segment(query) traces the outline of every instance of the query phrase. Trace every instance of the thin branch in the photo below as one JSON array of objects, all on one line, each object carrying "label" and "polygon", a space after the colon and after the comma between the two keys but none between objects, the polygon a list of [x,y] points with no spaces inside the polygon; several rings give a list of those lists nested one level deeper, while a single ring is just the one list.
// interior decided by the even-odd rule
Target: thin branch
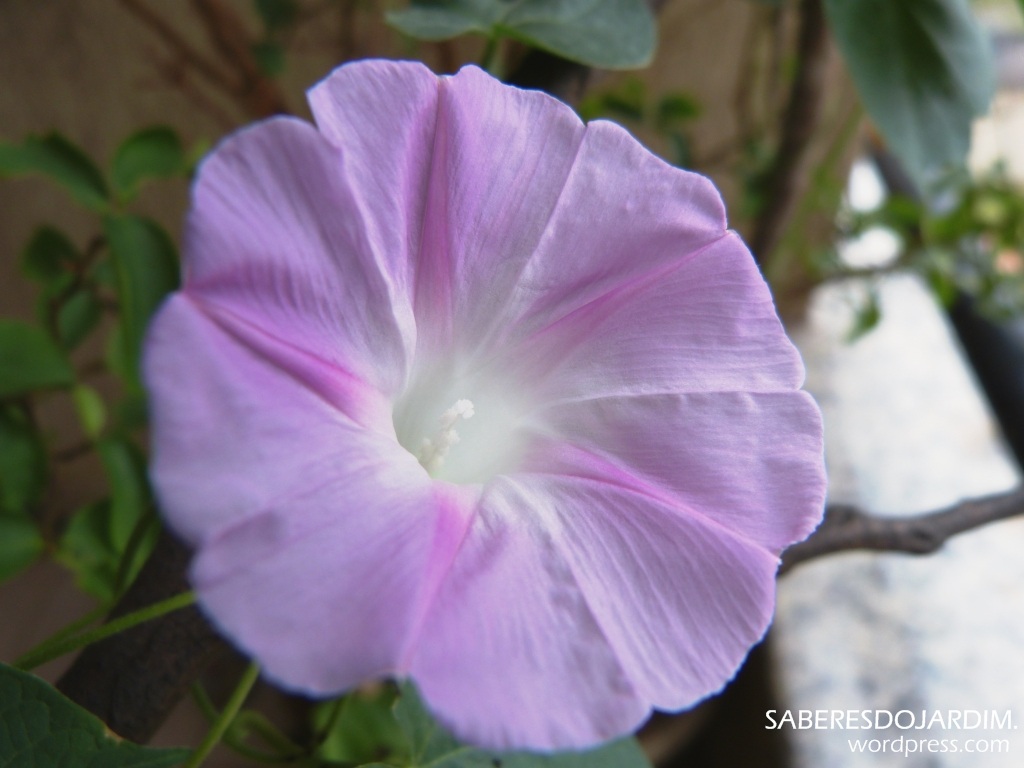
[{"label": "thin branch", "polygon": [[921,555],[935,552],[955,535],[996,522],[1024,514],[1024,485],[1008,492],[967,500],[939,510],[910,517],[881,517],[870,514],[852,505],[838,504],[828,506],[824,522],[808,539],[790,548],[784,553],[781,574],[806,561],[835,553],[854,550],[865,550],[908,553]]},{"label": "thin branch", "polygon": [[253,53],[252,44],[241,18],[230,8],[218,0],[192,0],[192,6],[203,23],[211,42],[222,58],[238,73],[239,81],[232,94],[242,105],[250,116],[259,118],[290,112],[283,93],[276,83],[261,70]]},{"label": "thin branch", "polygon": [[238,83],[229,73],[223,70],[214,62],[207,58],[187,41],[170,23],[140,0],[120,0],[121,4],[147,26],[186,62],[212,84],[230,93],[237,89]]},{"label": "thin branch", "polygon": [[768,178],[766,204],[758,217],[750,243],[754,255],[763,266],[767,262],[783,234],[807,181],[806,169],[808,149],[821,119],[830,47],[830,40],[822,0],[802,0],[796,74],[782,121],[779,148]]}]

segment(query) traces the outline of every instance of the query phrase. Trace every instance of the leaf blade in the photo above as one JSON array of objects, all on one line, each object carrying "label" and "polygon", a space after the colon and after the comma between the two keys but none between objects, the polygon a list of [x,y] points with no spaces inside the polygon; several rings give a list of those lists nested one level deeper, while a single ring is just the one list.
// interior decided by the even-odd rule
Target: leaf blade
[{"label": "leaf blade", "polygon": [[18,320],[0,319],[0,398],[22,396],[39,389],[67,387],[73,384],[75,377],[73,369],[64,354],[52,339],[41,328]]},{"label": "leaf blade", "polygon": [[896,3],[885,0],[825,0],[827,17],[867,111],[905,167],[923,189],[928,189],[945,166],[962,166],[969,146],[972,118],[985,112],[995,90],[995,72],[991,47],[965,0],[918,0]]}]

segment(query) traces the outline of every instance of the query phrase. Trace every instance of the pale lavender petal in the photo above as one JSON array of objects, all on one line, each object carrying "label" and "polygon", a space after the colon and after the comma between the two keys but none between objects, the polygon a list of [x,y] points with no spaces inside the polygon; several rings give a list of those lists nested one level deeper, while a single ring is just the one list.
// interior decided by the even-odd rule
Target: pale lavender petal
[{"label": "pale lavender petal", "polygon": [[730,232],[693,253],[683,253],[673,260],[664,260],[622,282],[534,334],[508,352],[509,368],[520,379],[536,382],[548,401],[572,400],[617,395],[730,391],[791,391],[801,386],[804,366],[778,319],[770,293],[744,244]]},{"label": "pale lavender petal", "polygon": [[275,118],[248,128],[223,141],[200,167],[186,232],[185,290],[387,392],[395,392],[405,381],[407,359],[415,343],[415,329],[404,295],[397,295],[375,256],[388,245],[374,241],[379,232],[367,226],[344,172],[341,153],[307,123],[291,118]]},{"label": "pale lavender petal", "polygon": [[433,711],[462,739],[496,748],[564,749],[589,746],[635,729],[649,713],[649,703],[640,697],[622,668],[563,554],[547,504],[528,487],[500,477],[486,487],[470,531],[439,593],[430,605],[408,668]]},{"label": "pale lavender petal", "polygon": [[703,510],[688,509],[625,475],[617,475],[581,454],[574,463],[567,460],[554,473],[530,476],[531,503],[559,521],[555,542],[593,612],[603,637],[609,642],[641,698],[659,709],[681,709],[720,689],[731,678],[753,644],[763,636],[772,615],[777,557],[757,544],[706,517]]},{"label": "pale lavender petal", "polygon": [[201,606],[217,626],[243,650],[259,659],[266,675],[285,688],[320,695],[335,694],[381,677],[401,674],[410,639],[421,619],[425,602],[435,591],[469,525],[473,493],[431,483],[416,462],[357,432],[347,450],[336,458],[346,467],[344,476],[321,485],[310,477],[306,492],[269,504],[263,513],[223,530],[205,543],[194,563],[191,575]]},{"label": "pale lavender petal", "polygon": [[451,78],[442,80],[433,161],[416,296],[416,314],[436,326],[436,343],[466,355],[480,345],[490,329],[506,327],[517,318],[503,306],[516,298],[520,276],[541,241],[563,193],[584,136],[584,125],[568,107],[543,93],[507,88],[475,67],[467,67]]},{"label": "pale lavender petal", "polygon": [[823,442],[820,412],[810,396],[801,391],[778,393],[722,393],[598,398],[550,407],[539,414],[540,421],[559,438],[547,446],[536,442],[527,468],[555,472],[563,465],[560,452],[567,441],[572,459],[563,469],[569,475],[579,470],[574,461],[589,455],[590,475],[631,476],[630,481],[650,488],[656,493],[777,554],[791,544],[806,537],[822,519],[826,481],[822,458]]},{"label": "pale lavender petal", "polygon": [[277,500],[305,492],[312,483],[349,474],[344,459],[352,450],[349,442],[358,425],[379,444],[394,444],[389,403],[373,389],[300,350],[282,343],[235,318],[218,315],[187,295],[179,293],[164,306],[151,326],[145,359],[145,375],[150,393],[153,442],[152,478],[165,516],[178,533],[195,546],[220,528],[261,511]]},{"label": "pale lavender petal", "polygon": [[444,83],[440,105],[431,204],[424,234],[424,248],[437,275],[421,275],[421,288],[429,285],[428,299],[417,303],[417,314],[449,304],[455,329],[452,345],[459,352],[489,355],[534,333],[619,286],[644,277],[653,270],[688,256],[726,233],[722,201],[707,178],[670,167],[647,152],[621,128],[601,121],[583,127],[569,108],[543,94],[506,89],[473,67]]},{"label": "pale lavender petal", "polygon": [[432,169],[438,111],[439,80],[427,67],[417,62],[371,60],[354,62],[340,67],[309,91],[308,99],[321,134],[338,148],[343,162],[335,170],[358,182],[351,185],[353,200],[376,249],[374,255],[385,280],[391,283],[394,300],[403,313],[411,312],[417,263],[420,258],[424,211],[427,201],[429,176]]}]

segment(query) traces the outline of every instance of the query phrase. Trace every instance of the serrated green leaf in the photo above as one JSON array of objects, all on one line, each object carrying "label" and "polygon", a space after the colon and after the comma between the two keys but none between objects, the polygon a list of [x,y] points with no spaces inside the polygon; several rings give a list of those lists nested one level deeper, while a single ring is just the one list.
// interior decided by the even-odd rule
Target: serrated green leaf
[{"label": "serrated green leaf", "polygon": [[142,341],[151,315],[167,294],[178,286],[178,264],[176,248],[169,236],[159,225],[148,219],[127,215],[106,218],[104,223],[116,279],[116,286],[121,314],[120,319],[120,338],[127,382],[137,388],[141,386],[138,377],[138,363]]},{"label": "serrated green leaf", "polygon": [[410,757],[407,765],[411,768],[491,768],[497,766],[504,768],[650,768],[650,764],[635,740],[631,738],[622,739],[598,748],[581,752],[567,752],[551,754],[538,754],[526,752],[500,752],[480,749],[460,744],[436,722],[411,684],[405,683],[401,688],[401,694],[395,706],[395,716],[408,740]]},{"label": "serrated green leaf", "polygon": [[185,749],[156,749],[144,747],[119,739],[108,731],[100,720],[65,697],[54,688],[32,674],[0,664],[0,768],[164,768],[179,765],[189,756]]},{"label": "serrated green leaf", "polygon": [[406,34],[423,40],[442,40],[474,32],[490,37],[510,37],[565,58],[591,66],[609,69],[626,69],[646,66],[652,58],[656,41],[654,17],[644,0],[454,0],[424,0],[413,4],[405,10],[388,13],[388,22]]},{"label": "serrated green leaf", "polygon": [[28,136],[21,145],[0,141],[0,177],[16,176],[30,174],[41,174],[64,186],[76,200],[94,211],[106,211],[109,206],[109,194],[102,175],[96,166],[82,150],[59,134],[53,133],[45,136]]},{"label": "serrated green leaf", "polygon": [[64,354],[49,336],[39,327],[18,320],[0,319],[0,398],[23,395],[39,389],[70,386],[74,381],[74,372]]},{"label": "serrated green leaf", "polygon": [[22,252],[20,266],[23,274],[30,278],[46,284],[54,281],[65,275],[70,264],[78,260],[79,254],[72,242],[61,232],[52,226],[45,225],[36,229]]},{"label": "serrated green leaf", "polygon": [[44,549],[44,541],[38,528],[30,518],[0,514],[0,582],[16,574],[36,560]]},{"label": "serrated green leaf", "polygon": [[47,457],[42,438],[24,413],[14,406],[0,406],[0,513],[15,516],[25,516],[39,497],[45,485],[47,470]]},{"label": "serrated green leaf", "polygon": [[995,88],[994,62],[988,39],[972,13],[967,0],[917,0],[897,2],[890,0],[825,0],[828,19],[866,109],[899,159],[923,190],[928,190],[944,169],[962,165],[969,147],[972,119],[986,112]]},{"label": "serrated green leaf", "polygon": [[184,175],[187,167],[184,149],[178,135],[168,127],[158,126],[140,130],[129,137],[118,147],[112,163],[111,180],[120,198],[129,199],[136,194],[141,184],[147,179],[162,178]]}]

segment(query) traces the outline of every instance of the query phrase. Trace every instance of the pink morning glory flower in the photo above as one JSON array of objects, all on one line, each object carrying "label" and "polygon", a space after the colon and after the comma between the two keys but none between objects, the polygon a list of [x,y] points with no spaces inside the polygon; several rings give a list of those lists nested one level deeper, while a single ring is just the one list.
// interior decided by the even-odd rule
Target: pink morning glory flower
[{"label": "pink morning glory flower", "polygon": [[780,325],[768,290],[743,242],[727,228],[720,196],[706,178],[667,166],[612,122],[581,123],[569,108],[544,94],[507,87],[472,66],[440,79],[420,64],[372,61],[343,66],[309,92],[316,126],[288,116],[264,121],[226,139],[201,165],[186,228],[184,287],[160,311],[147,342],[146,375],[152,398],[155,487],[168,522],[196,551],[191,576],[202,608],[216,625],[283,687],[316,695],[336,694],[378,677],[412,677],[436,715],[465,740],[485,746],[551,749],[587,746],[634,730],[653,709],[680,710],[724,686],[771,620],[778,553],[813,530],[822,513],[824,486],[820,413],[801,387],[803,365]]}]

